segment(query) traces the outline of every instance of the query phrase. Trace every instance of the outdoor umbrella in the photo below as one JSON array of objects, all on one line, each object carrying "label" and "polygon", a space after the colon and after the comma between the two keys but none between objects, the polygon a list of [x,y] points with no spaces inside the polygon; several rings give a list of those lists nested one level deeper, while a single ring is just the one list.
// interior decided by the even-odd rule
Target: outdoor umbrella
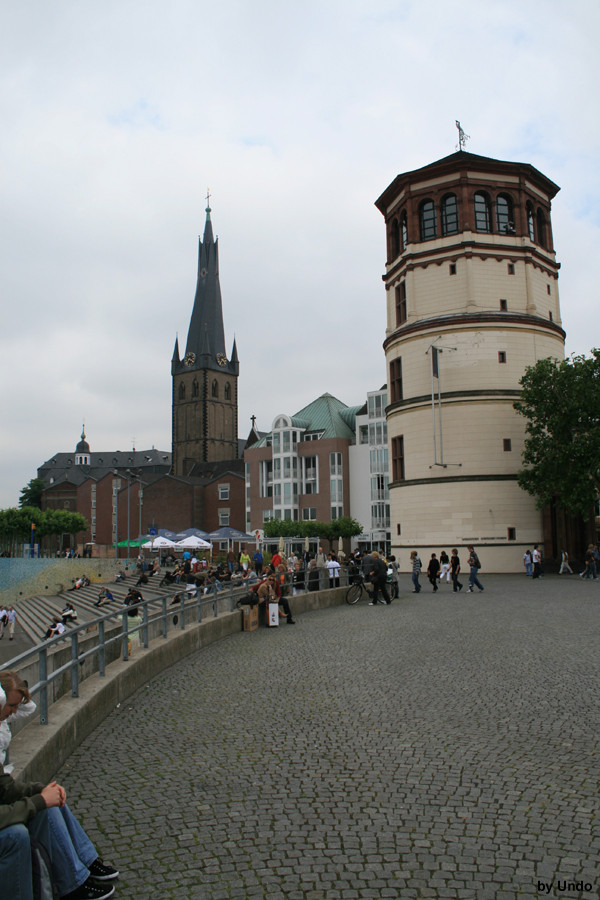
[{"label": "outdoor umbrella", "polygon": [[184,549],[212,549],[212,545],[211,543],[193,535],[190,536],[179,541],[174,546]]}]

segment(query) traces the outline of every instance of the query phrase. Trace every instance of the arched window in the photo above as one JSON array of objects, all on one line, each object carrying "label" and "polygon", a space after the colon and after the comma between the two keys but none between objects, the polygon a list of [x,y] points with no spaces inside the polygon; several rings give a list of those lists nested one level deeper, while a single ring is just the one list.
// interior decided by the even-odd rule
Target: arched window
[{"label": "arched window", "polygon": [[408,241],[407,214],[405,210],[401,216],[400,226],[401,236],[401,249],[405,251]]},{"label": "arched window", "polygon": [[496,210],[497,228],[499,233],[508,234],[515,234],[514,216],[512,199],[507,194],[500,194],[497,199],[496,204]]},{"label": "arched window", "polygon": [[199,386],[197,380],[194,380],[192,387],[192,397],[195,398],[199,396]]},{"label": "arched window", "polygon": [[179,390],[178,392],[179,400],[181,400],[185,399],[185,386],[183,382],[182,381],[179,385]]},{"label": "arched window", "polygon": [[421,240],[429,240],[437,237],[437,223],[435,206],[433,200],[424,200],[419,209],[420,230]]},{"label": "arched window", "polygon": [[391,260],[395,259],[398,255],[400,251],[400,233],[398,221],[396,217],[392,222],[390,232],[390,240]]},{"label": "arched window", "polygon": [[477,232],[491,232],[491,213],[490,202],[488,196],[482,192],[478,192],[474,196],[475,228]]},{"label": "arched window", "polygon": [[231,386],[229,382],[228,381],[225,385],[224,390],[224,399],[228,401],[232,400],[231,399]]},{"label": "arched window", "polygon": [[527,214],[528,232],[529,238],[533,243],[535,240],[534,216],[533,209],[531,203],[527,203]]},{"label": "arched window", "polygon": [[458,204],[456,194],[447,194],[442,201],[442,235],[456,234],[459,230]]},{"label": "arched window", "polygon": [[538,208],[537,213],[536,219],[537,229],[537,240],[538,244],[545,248],[546,246],[546,224],[544,212],[541,208]]},{"label": "arched window", "polygon": [[212,381],[212,387],[211,394],[213,398],[218,398],[219,394],[218,385],[218,383],[216,379]]}]

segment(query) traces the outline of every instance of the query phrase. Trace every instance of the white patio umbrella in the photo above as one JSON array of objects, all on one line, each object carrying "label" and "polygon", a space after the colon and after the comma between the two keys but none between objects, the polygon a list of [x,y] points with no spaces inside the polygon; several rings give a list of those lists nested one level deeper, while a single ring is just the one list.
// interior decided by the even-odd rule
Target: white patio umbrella
[{"label": "white patio umbrella", "polygon": [[176,548],[179,546],[177,543],[160,536],[159,536],[141,545],[145,549],[153,549]]},{"label": "white patio umbrella", "polygon": [[212,544],[196,536],[192,535],[182,540],[175,543],[175,547],[186,549],[212,549]]}]

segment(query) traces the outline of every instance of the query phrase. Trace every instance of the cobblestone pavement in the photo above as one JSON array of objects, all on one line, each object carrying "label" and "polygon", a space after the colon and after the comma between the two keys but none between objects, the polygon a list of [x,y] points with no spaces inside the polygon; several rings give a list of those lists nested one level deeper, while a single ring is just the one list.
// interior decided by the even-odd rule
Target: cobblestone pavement
[{"label": "cobblestone pavement", "polygon": [[298,625],[232,636],[173,666],[123,704],[71,757],[57,777],[70,791],[71,803],[106,858],[122,869],[116,897],[144,900],[259,898],[297,900],[353,900],[357,898],[435,898],[598,897],[600,885],[598,646],[600,610],[600,584],[551,575],[536,582],[519,576],[482,576],[485,593],[454,595],[446,585],[434,596],[427,584],[419,596],[406,593],[389,607],[345,606],[299,616]]}]

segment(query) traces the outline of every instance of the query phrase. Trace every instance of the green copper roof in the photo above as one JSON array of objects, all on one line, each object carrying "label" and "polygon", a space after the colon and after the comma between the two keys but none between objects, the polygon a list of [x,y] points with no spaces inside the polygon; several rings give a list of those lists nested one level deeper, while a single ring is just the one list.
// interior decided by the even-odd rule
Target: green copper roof
[{"label": "green copper roof", "polygon": [[325,393],[295,414],[293,418],[305,420],[309,423],[307,430],[313,432],[323,432],[322,438],[344,438],[352,440],[354,437],[354,433],[342,416],[342,412],[349,410],[347,406],[329,393]]}]

